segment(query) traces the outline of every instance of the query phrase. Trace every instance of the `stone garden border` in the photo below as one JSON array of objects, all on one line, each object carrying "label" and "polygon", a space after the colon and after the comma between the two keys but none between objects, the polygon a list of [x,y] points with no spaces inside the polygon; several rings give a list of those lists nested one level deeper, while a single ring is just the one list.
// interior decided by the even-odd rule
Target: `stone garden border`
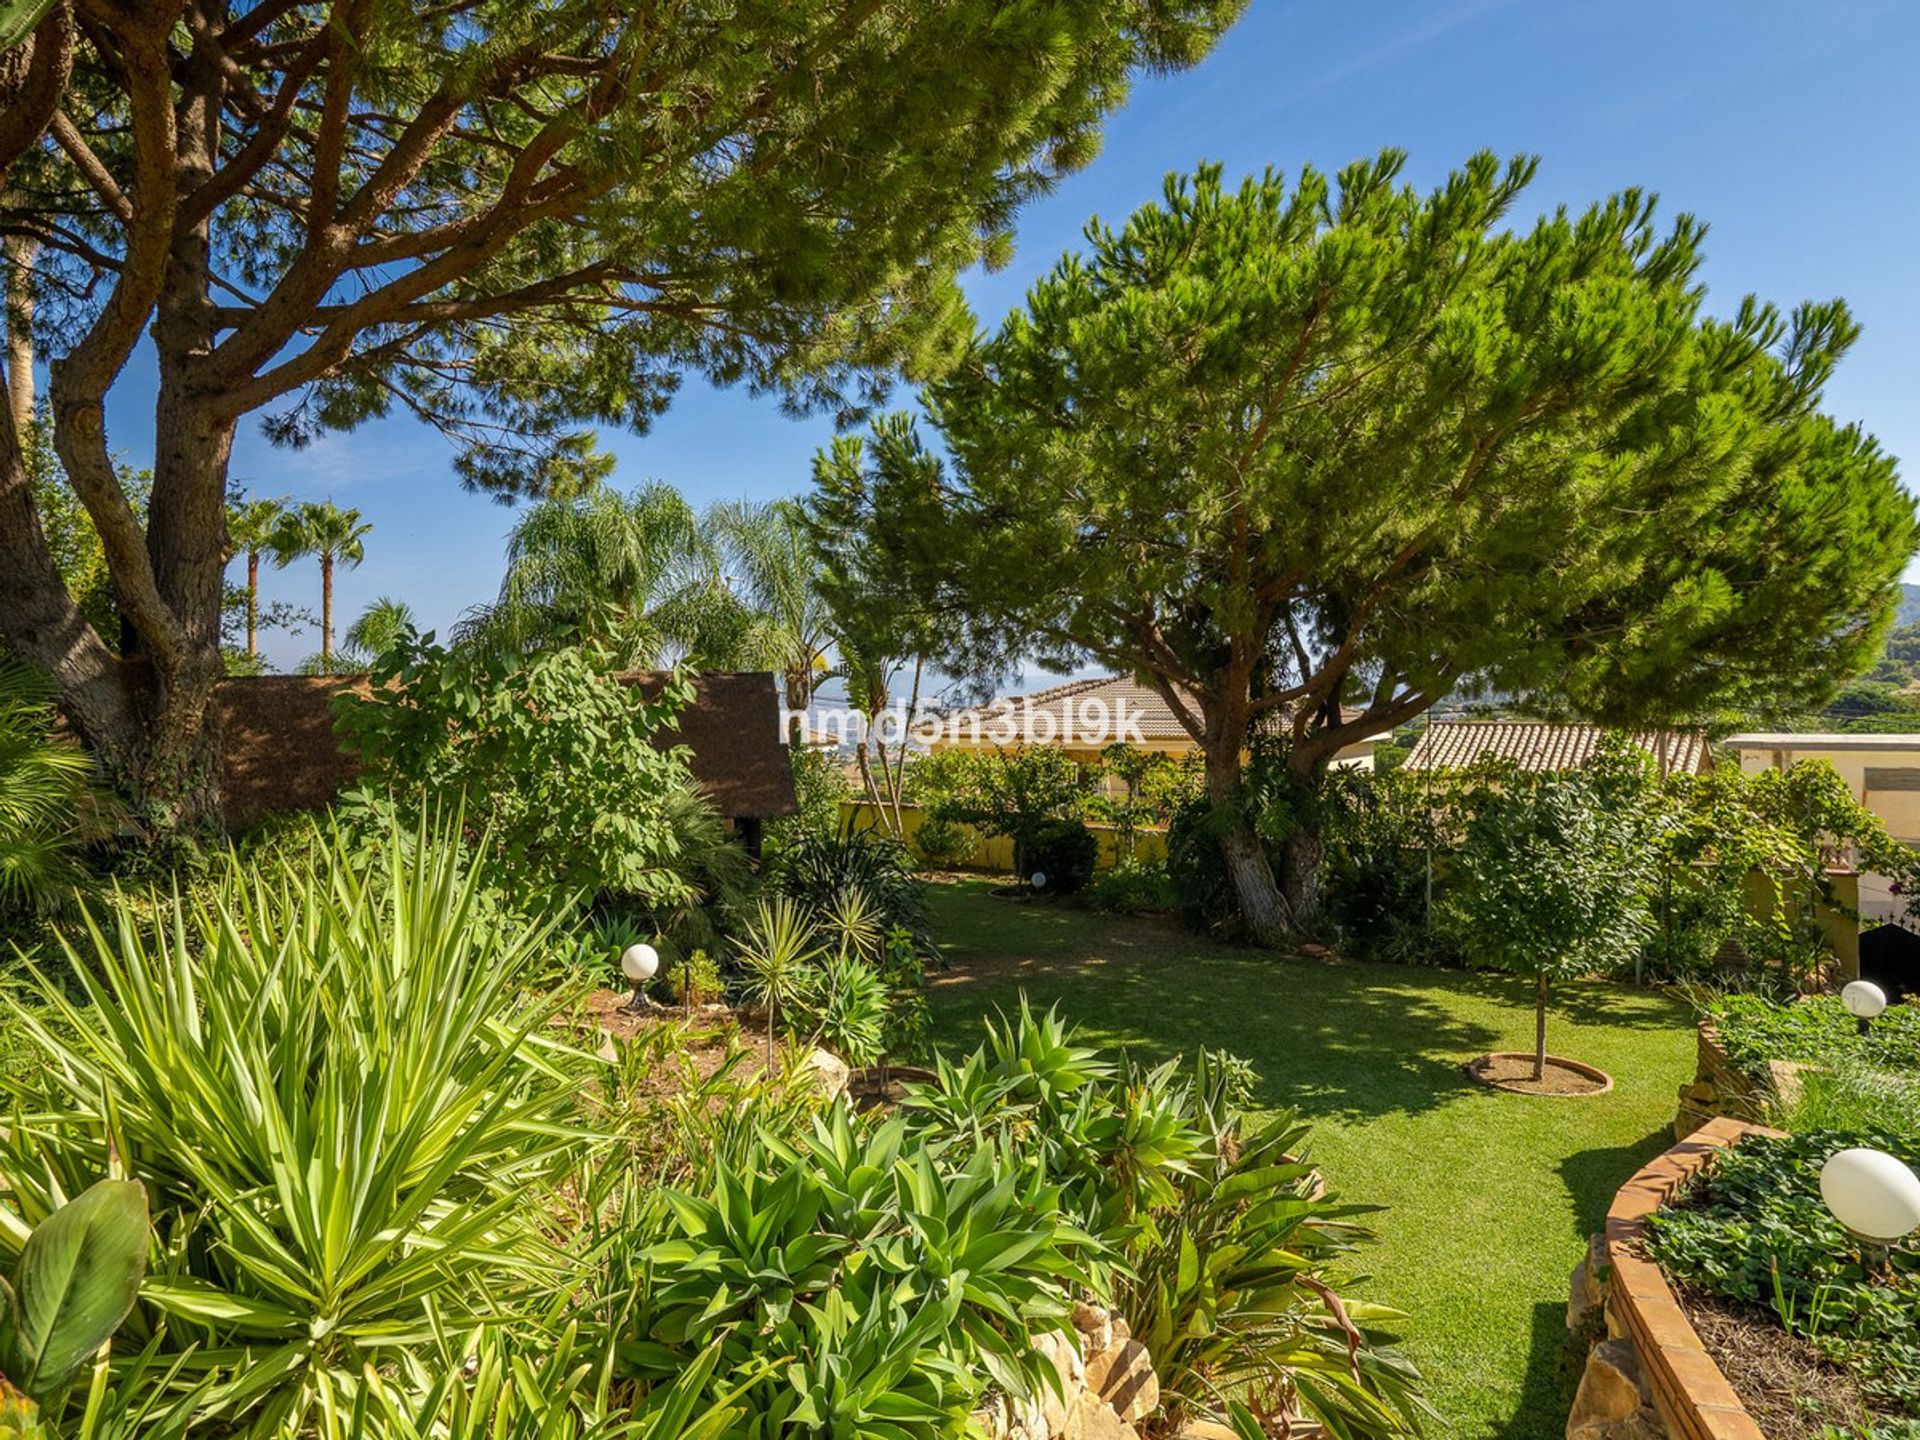
[{"label": "stone garden border", "polygon": [[1637,1172],[1616,1194],[1608,1213],[1603,1243],[1610,1276],[1607,1307],[1609,1330],[1631,1340],[1655,1408],[1673,1440],[1765,1440],[1765,1436],[1702,1343],[1661,1270],[1640,1253],[1647,1217],[1664,1205],[1719,1150],[1749,1135],[1779,1135],[1783,1132],[1725,1117],[1713,1118]]}]

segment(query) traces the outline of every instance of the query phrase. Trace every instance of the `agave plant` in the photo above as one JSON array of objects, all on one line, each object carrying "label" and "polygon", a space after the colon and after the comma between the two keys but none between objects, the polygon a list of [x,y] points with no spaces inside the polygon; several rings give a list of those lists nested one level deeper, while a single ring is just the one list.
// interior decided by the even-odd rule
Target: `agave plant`
[{"label": "agave plant", "polygon": [[643,1376],[678,1376],[692,1356],[719,1347],[719,1379],[745,1383],[742,1435],[813,1434],[844,1440],[923,1440],[968,1434],[968,1415],[992,1383],[1024,1398],[1049,1385],[1053,1367],[1031,1345],[1034,1333],[1067,1329],[1072,1285],[1101,1248],[1066,1216],[1057,1190],[1011,1152],[985,1148],[944,1162],[912,1137],[903,1118],[872,1126],[855,1120],[843,1102],[789,1141],[767,1138],[737,1164],[711,1165],[697,1188],[666,1192],[672,1233],[643,1254],[654,1276],[642,1289],[637,1341],[622,1348]]},{"label": "agave plant", "polygon": [[451,1334],[506,1322],[567,1275],[565,1258],[541,1236],[539,1203],[588,1141],[570,1122],[574,1063],[545,1032],[567,997],[522,990],[547,936],[475,923],[476,875],[463,872],[449,827],[390,844],[380,865],[358,865],[337,836],[306,864],[252,871],[234,861],[206,899],[168,903],[150,936],[124,901],[87,927],[85,951],[68,950],[70,979],[32,971],[40,1012],[26,1010],[22,1024],[45,1062],[8,1081],[17,1118],[0,1137],[0,1160],[20,1204],[41,1207],[117,1157],[149,1184],[160,1245],[129,1332],[165,1357],[189,1350],[173,1378],[237,1433],[278,1435],[360,1395],[368,1373],[423,1353],[445,1356]]}]

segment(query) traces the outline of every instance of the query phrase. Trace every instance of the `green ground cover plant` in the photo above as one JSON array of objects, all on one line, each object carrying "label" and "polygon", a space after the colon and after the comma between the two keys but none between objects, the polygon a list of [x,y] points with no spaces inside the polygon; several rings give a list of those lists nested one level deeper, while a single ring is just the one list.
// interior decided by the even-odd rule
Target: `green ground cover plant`
[{"label": "green ground cover plant", "polygon": [[1848,1061],[1920,1075],[1920,1006],[1908,1004],[1889,1006],[1864,1035],[1837,995],[1810,996],[1787,1004],[1756,994],[1731,994],[1716,999],[1707,1008],[1728,1058],[1743,1069],[1763,1074],[1768,1060],[1784,1060],[1822,1065]]},{"label": "green ground cover plant", "polygon": [[1751,1135],[1717,1157],[1678,1201],[1650,1218],[1650,1250],[1668,1275],[1718,1296],[1771,1312],[1777,1323],[1856,1375],[1867,1399],[1893,1419],[1920,1420],[1920,1250],[1910,1242],[1893,1248],[1883,1263],[1875,1266],[1822,1202],[1819,1187],[1820,1166],[1837,1150],[1858,1144],[1886,1150],[1911,1165],[1920,1160],[1914,1134],[1817,1131],[1780,1138]]}]

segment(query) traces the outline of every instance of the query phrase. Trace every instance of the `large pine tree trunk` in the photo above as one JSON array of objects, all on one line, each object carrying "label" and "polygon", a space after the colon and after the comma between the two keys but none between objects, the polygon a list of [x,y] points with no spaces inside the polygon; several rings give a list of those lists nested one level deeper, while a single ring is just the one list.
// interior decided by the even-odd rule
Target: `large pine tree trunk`
[{"label": "large pine tree trunk", "polygon": [[1294,921],[1250,816],[1245,813],[1241,756],[1243,729],[1215,723],[1211,727],[1205,745],[1206,779],[1209,800],[1225,821],[1218,838],[1221,855],[1239,905],[1241,919],[1255,940],[1263,944],[1282,944],[1295,935]]},{"label": "large pine tree trunk", "polygon": [[220,649],[220,620],[227,541],[225,499],[234,423],[169,379],[164,366],[159,404],[154,484],[146,541],[164,601],[177,619],[184,643],[156,667],[146,762],[138,788],[156,823],[166,827],[217,824],[220,739],[211,701],[224,669]]}]

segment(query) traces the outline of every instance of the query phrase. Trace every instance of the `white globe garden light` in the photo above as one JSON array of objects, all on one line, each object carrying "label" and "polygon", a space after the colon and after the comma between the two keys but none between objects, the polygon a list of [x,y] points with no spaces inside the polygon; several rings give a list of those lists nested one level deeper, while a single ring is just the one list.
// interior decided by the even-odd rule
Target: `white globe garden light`
[{"label": "white globe garden light", "polygon": [[1045,889],[1047,878],[1044,872],[1036,870],[1030,877],[1031,888],[1037,891]]},{"label": "white globe garden light", "polygon": [[1878,1254],[1869,1256],[1869,1268],[1885,1257],[1884,1252],[1920,1227],[1920,1176],[1892,1154],[1868,1148],[1849,1148],[1836,1152],[1823,1166],[1820,1178],[1821,1198],[1838,1221]]},{"label": "white globe garden light", "polygon": [[651,944],[641,942],[628,946],[620,958],[620,965],[623,975],[634,986],[634,994],[625,1009],[636,1012],[649,1008],[651,1003],[644,993],[644,985],[655,976],[659,968],[659,954]]},{"label": "white globe garden light", "polygon": [[1880,987],[1866,980],[1855,980],[1844,986],[1841,992],[1841,1000],[1846,1010],[1860,1022],[1861,1033],[1866,1033],[1871,1021],[1883,1013],[1887,1006],[1887,997]]}]

